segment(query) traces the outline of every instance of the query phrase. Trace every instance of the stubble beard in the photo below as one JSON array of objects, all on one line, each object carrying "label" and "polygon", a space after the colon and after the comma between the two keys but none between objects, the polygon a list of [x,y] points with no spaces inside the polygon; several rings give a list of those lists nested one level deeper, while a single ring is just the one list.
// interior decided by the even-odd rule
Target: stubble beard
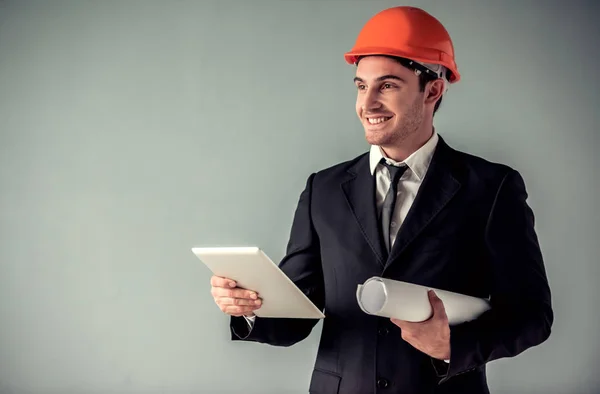
[{"label": "stubble beard", "polygon": [[417,132],[423,121],[424,117],[422,104],[418,96],[411,105],[408,110],[401,119],[399,124],[394,127],[394,129],[377,132],[367,132],[366,138],[368,143],[372,145],[383,146],[397,146],[401,145],[403,141],[412,136]]}]

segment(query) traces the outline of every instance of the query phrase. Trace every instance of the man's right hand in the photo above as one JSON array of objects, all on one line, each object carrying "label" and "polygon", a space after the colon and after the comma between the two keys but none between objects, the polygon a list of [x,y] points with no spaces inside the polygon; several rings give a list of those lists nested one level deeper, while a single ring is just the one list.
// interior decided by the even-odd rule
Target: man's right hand
[{"label": "man's right hand", "polygon": [[253,311],[261,307],[262,301],[256,292],[237,287],[237,283],[233,280],[226,278],[216,276],[212,276],[211,281],[211,293],[216,303],[223,312],[232,316],[254,316]]}]

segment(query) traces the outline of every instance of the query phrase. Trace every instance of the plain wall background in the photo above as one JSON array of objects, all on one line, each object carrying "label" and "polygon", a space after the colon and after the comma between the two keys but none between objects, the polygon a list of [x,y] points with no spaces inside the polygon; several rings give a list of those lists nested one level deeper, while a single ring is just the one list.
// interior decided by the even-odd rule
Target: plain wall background
[{"label": "plain wall background", "polygon": [[[210,272],[191,254],[190,247],[212,245],[260,245],[277,261],[282,258],[298,196],[311,172],[357,156],[368,149],[354,111],[353,67],[344,63],[343,53],[350,49],[362,24],[374,13],[400,3],[392,1],[31,1],[3,0],[0,9],[0,393],[306,393],[322,325],[303,343],[287,349],[229,341],[228,320],[215,306],[209,293]],[[453,147],[510,165],[524,174],[553,293],[555,321],[552,337],[544,344],[515,358],[489,364],[489,382],[493,393],[596,393],[600,380],[598,293],[599,222],[596,201],[598,194],[598,73],[599,1],[472,1],[412,1],[403,3],[421,6],[442,21],[452,35],[463,79],[449,91],[435,120],[437,129]]]}]

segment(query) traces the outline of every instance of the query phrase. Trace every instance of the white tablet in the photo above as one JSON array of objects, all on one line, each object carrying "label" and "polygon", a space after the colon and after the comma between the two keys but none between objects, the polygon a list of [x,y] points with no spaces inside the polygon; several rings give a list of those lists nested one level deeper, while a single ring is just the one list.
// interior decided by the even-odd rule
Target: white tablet
[{"label": "white tablet", "polygon": [[211,248],[192,248],[192,252],[217,276],[229,278],[236,281],[239,287],[250,290],[256,291],[263,302],[261,307],[254,312],[257,317],[288,318],[311,318],[321,319],[326,317],[295,284],[281,270],[259,247],[213,247]]}]

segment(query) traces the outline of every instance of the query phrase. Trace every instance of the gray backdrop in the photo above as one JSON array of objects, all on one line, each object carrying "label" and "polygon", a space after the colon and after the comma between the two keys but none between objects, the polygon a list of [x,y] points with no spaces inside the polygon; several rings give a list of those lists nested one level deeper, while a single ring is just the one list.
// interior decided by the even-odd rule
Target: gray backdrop
[{"label": "gray backdrop", "polygon": [[[259,245],[278,261],[283,255],[296,202],[310,172],[354,157],[368,149],[354,111],[353,67],[344,64],[343,53],[350,49],[362,24],[378,10],[399,4],[393,1],[1,1],[0,9],[0,393],[306,393],[321,324],[304,343],[288,348],[229,342],[228,319],[217,309],[209,293],[209,272],[189,250],[196,245]],[[543,346],[489,365],[489,382],[493,393],[595,393],[599,384],[598,305],[598,215],[594,204],[598,194],[598,68],[599,6],[597,1],[410,1],[439,17],[453,36],[463,80],[449,91],[435,120],[438,131],[456,148],[516,167],[526,180],[551,283],[556,318],[551,338]]]}]

